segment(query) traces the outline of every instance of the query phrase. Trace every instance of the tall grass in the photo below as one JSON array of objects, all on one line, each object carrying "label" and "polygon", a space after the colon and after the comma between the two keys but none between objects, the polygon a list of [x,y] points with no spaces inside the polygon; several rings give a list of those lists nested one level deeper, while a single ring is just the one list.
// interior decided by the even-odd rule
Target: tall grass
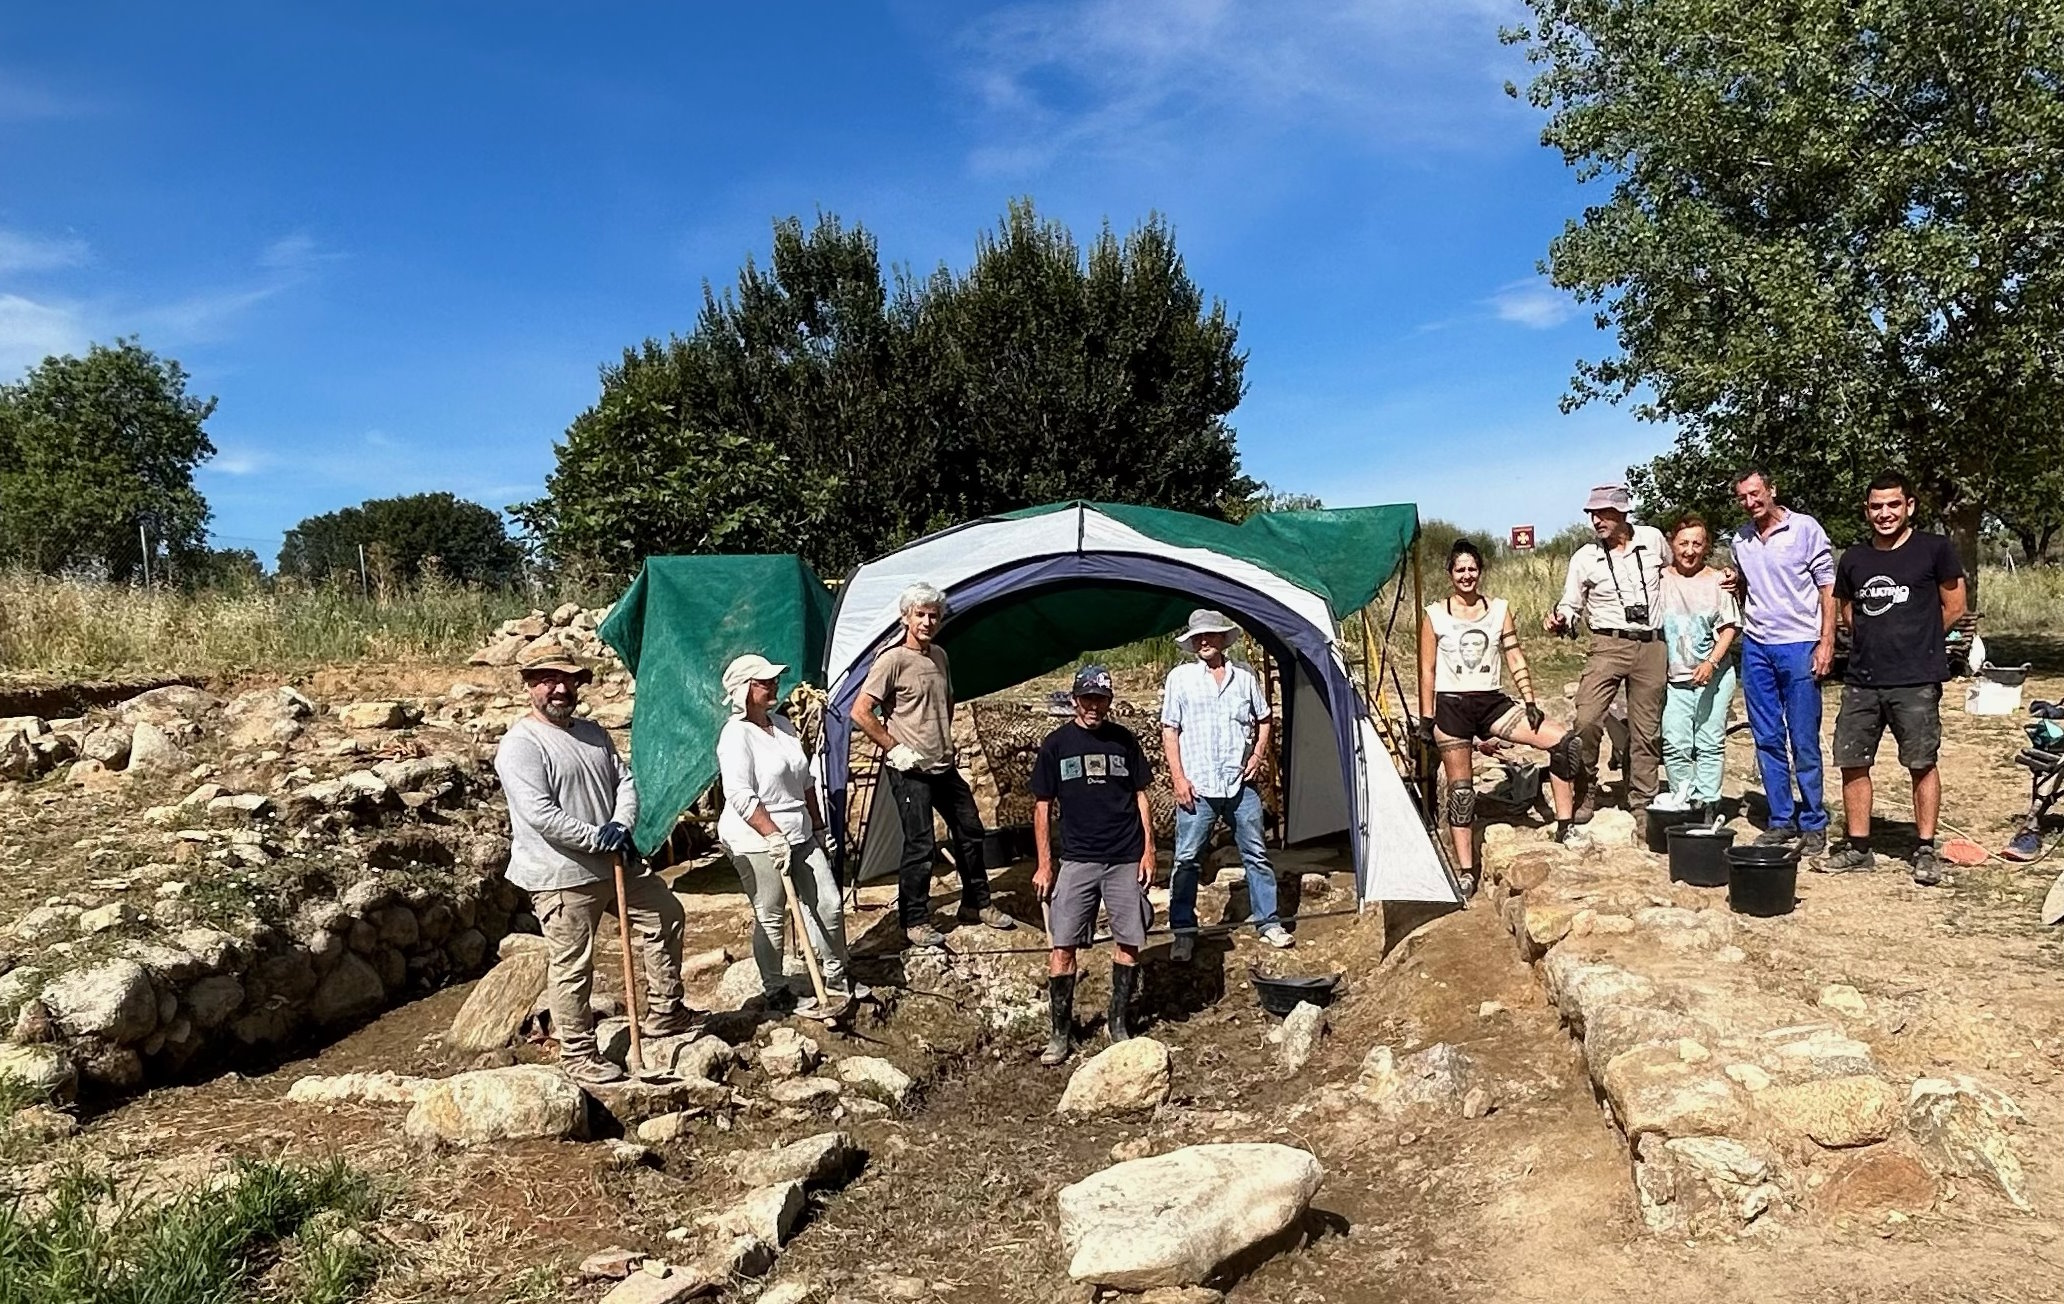
[{"label": "tall grass", "polygon": [[530,608],[525,596],[433,580],[368,598],[352,587],[279,585],[188,592],[140,588],[0,571],[0,669],[85,674],[144,670],[209,673],[365,660],[438,659],[465,655],[478,646],[498,622]]},{"label": "tall grass", "polygon": [[112,1179],[75,1166],[61,1170],[33,1206],[22,1198],[0,1205],[0,1304],[230,1304],[282,1297],[311,1304],[341,1304],[360,1295],[378,1268],[372,1248],[353,1225],[377,1216],[380,1198],[372,1184],[339,1161],[313,1167],[253,1162],[241,1162],[225,1181],[197,1187],[152,1208],[140,1208],[125,1200]]}]

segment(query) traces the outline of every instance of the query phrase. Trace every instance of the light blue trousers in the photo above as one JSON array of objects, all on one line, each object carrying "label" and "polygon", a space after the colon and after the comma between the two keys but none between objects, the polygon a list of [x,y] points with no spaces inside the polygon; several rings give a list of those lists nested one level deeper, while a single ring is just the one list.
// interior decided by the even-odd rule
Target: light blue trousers
[{"label": "light blue trousers", "polygon": [[1672,682],[1667,687],[1661,725],[1662,755],[1673,793],[1687,803],[1715,804],[1720,798],[1723,775],[1727,718],[1736,687],[1736,671],[1731,663],[1718,669],[1704,687]]}]

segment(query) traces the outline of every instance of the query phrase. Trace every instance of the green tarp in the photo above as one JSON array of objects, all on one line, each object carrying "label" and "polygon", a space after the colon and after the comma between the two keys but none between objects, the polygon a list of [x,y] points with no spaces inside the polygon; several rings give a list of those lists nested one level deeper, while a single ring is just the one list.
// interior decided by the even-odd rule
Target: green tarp
[{"label": "green tarp", "polygon": [[717,770],[714,744],[730,713],[720,690],[723,669],[735,656],[757,652],[789,667],[780,684],[784,694],[797,683],[819,680],[833,603],[830,592],[807,563],[793,555],[651,557],[602,625],[599,635],[619,654],[638,682],[631,762],[639,787],[640,813],[634,841],[647,854],[665,840],[681,814],[715,781]]}]

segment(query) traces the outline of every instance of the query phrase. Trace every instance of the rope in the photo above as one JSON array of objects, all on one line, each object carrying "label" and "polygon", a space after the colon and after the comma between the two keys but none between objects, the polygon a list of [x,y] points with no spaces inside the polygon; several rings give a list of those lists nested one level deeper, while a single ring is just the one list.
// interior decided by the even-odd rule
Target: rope
[{"label": "rope", "polygon": [[[1249,926],[1251,921],[1242,920],[1234,923],[1177,929],[1172,927],[1148,929],[1148,938],[1163,936],[1186,936],[1201,938],[1227,935]],[[1030,954],[1046,954],[1055,948],[1050,944],[1045,946],[987,949],[972,951],[955,951],[948,948],[947,953],[953,955],[978,956]],[[1297,922],[1362,914],[1361,908],[1355,908],[1313,913],[1301,913],[1294,918]],[[1089,949],[1113,940],[1109,933],[1092,937],[1091,941],[1076,949]]]}]

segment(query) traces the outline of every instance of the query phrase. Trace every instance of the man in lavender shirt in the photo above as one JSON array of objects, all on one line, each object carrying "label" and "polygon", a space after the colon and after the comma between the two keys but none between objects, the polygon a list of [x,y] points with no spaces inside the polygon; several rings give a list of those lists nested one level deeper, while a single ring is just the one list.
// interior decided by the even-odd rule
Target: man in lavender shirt
[{"label": "man in lavender shirt", "polygon": [[1824,803],[1820,738],[1822,699],[1819,681],[1830,672],[1835,632],[1834,561],[1827,533],[1813,517],[1778,505],[1769,475],[1758,468],[1737,475],[1734,495],[1750,519],[1730,536],[1736,566],[1726,573],[1726,584],[1743,603],[1741,684],[1769,809],[1768,828],[1755,840],[1759,846],[1798,843],[1802,857],[1824,854],[1829,817]]}]

